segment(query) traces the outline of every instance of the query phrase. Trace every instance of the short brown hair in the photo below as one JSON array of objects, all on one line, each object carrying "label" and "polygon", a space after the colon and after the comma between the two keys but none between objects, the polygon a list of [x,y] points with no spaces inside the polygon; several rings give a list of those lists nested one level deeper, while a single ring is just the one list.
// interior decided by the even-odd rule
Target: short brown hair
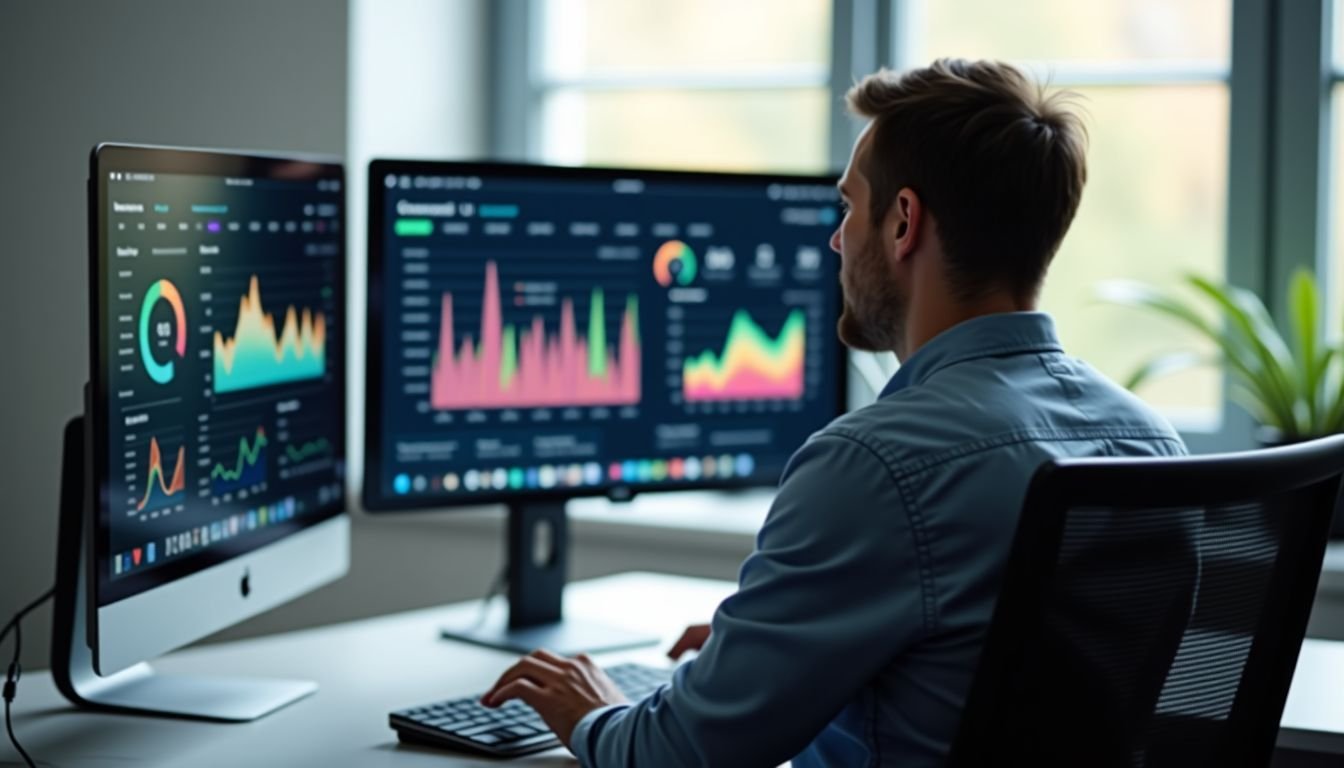
[{"label": "short brown hair", "polygon": [[869,155],[859,167],[872,190],[871,211],[874,224],[883,221],[901,188],[911,187],[937,222],[953,288],[962,299],[1006,288],[1018,297],[1036,296],[1049,264],[1075,215],[1086,179],[1086,127],[1071,107],[1077,95],[1060,91],[1049,95],[1013,66],[1001,62],[940,59],[928,67],[897,74],[884,69],[852,86],[846,97],[850,111],[874,120]]}]

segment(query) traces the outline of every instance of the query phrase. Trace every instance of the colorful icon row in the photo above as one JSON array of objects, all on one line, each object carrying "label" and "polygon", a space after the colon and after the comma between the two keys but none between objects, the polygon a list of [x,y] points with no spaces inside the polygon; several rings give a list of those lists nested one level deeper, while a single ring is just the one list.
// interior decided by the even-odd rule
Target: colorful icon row
[{"label": "colorful icon row", "polygon": [[151,564],[162,558],[178,556],[234,537],[242,533],[253,531],[293,519],[296,513],[297,506],[294,497],[287,497],[274,504],[264,505],[242,512],[165,537],[160,550],[155,541],[112,556],[113,575],[122,575]]},{"label": "colorful icon row", "polygon": [[749,453],[713,456],[631,460],[612,462],[605,467],[596,462],[469,470],[462,473],[452,472],[434,475],[400,473],[393,478],[393,491],[399,495],[430,492],[543,490],[588,487],[606,484],[715,480],[750,477],[756,470],[755,460]]}]

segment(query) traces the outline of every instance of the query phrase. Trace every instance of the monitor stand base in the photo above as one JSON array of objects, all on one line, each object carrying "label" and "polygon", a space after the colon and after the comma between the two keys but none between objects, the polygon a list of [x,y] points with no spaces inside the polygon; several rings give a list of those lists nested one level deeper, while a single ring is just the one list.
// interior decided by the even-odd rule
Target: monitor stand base
[{"label": "monitor stand base", "polygon": [[254,720],[317,691],[317,684],[311,681],[237,678],[200,678],[157,675],[148,664],[141,663],[107,676],[98,675],[94,667],[86,619],[88,607],[87,570],[91,540],[84,528],[89,497],[83,416],[69,421],[65,431],[57,554],[57,582],[52,640],[52,674],[57,687],[66,698],[78,705],[105,710],[238,722]]},{"label": "monitor stand base", "polygon": [[523,654],[542,648],[564,656],[618,650],[657,644],[658,638],[649,634],[562,617],[562,597],[567,573],[568,525],[564,501],[539,501],[512,505],[509,510],[506,550],[509,610],[507,618],[491,613],[475,626],[461,629],[443,628],[442,637]]},{"label": "monitor stand base", "polygon": [[79,693],[80,704],[119,711],[234,722],[244,722],[257,719],[315,692],[318,687],[314,681],[250,678],[170,676],[156,674],[149,664],[141,663],[109,676],[86,680]]},{"label": "monitor stand base", "polygon": [[443,638],[521,654],[526,654],[538,649],[544,649],[560,655],[571,656],[581,653],[597,653],[641,647],[657,643],[658,638],[624,629],[570,619],[557,622],[516,629],[510,628],[502,616],[493,621],[486,621],[476,627],[460,629],[448,627],[441,629]]}]

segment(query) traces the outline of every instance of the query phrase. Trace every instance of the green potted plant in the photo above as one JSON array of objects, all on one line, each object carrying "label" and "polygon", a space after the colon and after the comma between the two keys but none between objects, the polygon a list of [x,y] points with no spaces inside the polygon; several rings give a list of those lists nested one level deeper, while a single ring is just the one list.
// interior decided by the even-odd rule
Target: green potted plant
[{"label": "green potted plant", "polygon": [[[1289,444],[1344,431],[1344,345],[1330,342],[1321,332],[1324,307],[1316,281],[1308,269],[1294,271],[1284,299],[1288,324],[1287,333],[1280,329],[1259,297],[1252,291],[1190,275],[1183,280],[1192,291],[1188,297],[1131,281],[1110,281],[1101,286],[1101,296],[1110,302],[1145,309],[1169,317],[1214,343],[1214,357],[1187,351],[1159,355],[1142,364],[1124,383],[1131,391],[1152,377],[1198,365],[1217,364],[1224,368],[1230,380],[1230,398],[1248,411],[1260,425],[1259,441],[1266,446]],[[1344,515],[1336,519],[1331,535],[1344,536]]]}]

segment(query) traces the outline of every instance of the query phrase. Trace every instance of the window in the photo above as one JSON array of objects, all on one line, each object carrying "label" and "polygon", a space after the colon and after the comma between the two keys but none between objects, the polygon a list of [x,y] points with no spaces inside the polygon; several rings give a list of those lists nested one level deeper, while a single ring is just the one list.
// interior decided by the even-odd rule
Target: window
[{"label": "window", "polygon": [[[1002,59],[1019,64],[1034,76],[1082,94],[1090,133],[1089,180],[1080,211],[1051,270],[1042,305],[1055,316],[1066,348],[1121,381],[1153,354],[1187,348],[1215,351],[1164,318],[1100,301],[1097,289],[1102,280],[1129,278],[1179,290],[1187,272],[1263,290],[1271,309],[1289,248],[1276,239],[1289,222],[1271,210],[1282,205],[1263,172],[1247,170],[1260,152],[1273,163],[1287,136],[1280,126],[1319,116],[1272,113],[1275,85],[1302,78],[1302,68],[1282,60],[1297,45],[1287,38],[1322,22],[1313,2],[1282,4],[1259,0],[764,0],[652,2],[621,0],[504,0],[523,11],[527,33],[504,33],[528,54],[505,90],[514,105],[496,125],[525,127],[495,150],[550,162],[755,170],[816,171],[843,166],[852,137],[841,97],[852,80],[884,64],[901,68],[926,64],[937,56]],[[1250,444],[1250,423],[1224,403],[1225,381],[1210,367],[1151,380],[1138,393],[1163,411],[1201,449]],[[1235,88],[1244,105],[1233,125],[1233,14],[1239,18],[1239,65],[1251,75]],[[854,357],[877,382],[887,374],[881,361]],[[1344,297],[1344,268],[1330,271],[1334,297]],[[1234,167],[1228,161],[1232,151],[1247,151]],[[1344,315],[1344,298],[1337,298],[1335,316]]]},{"label": "window", "polygon": [[[901,21],[903,45],[897,50],[900,64],[913,67],[943,56],[1004,59],[1021,65],[1038,78],[1080,93],[1089,131],[1089,179],[1079,211],[1049,274],[1041,303],[1055,316],[1064,347],[1120,381],[1152,354],[1202,344],[1162,318],[1098,302],[1094,289],[1103,279],[1128,278],[1174,287],[1184,273],[1193,272],[1219,280],[1225,279],[1231,34],[1231,0],[1013,0],[907,0]],[[1139,392],[1183,429],[1215,428],[1222,410],[1222,383],[1216,369],[1205,368],[1151,380]]]},{"label": "window", "polygon": [[1317,271],[1328,295],[1326,321],[1326,331],[1330,338],[1337,340],[1344,336],[1344,225],[1344,173],[1344,82],[1344,3],[1335,0],[1333,4],[1333,21],[1330,48],[1331,57],[1330,82],[1331,131],[1328,155],[1330,159],[1330,202],[1328,255]]},{"label": "window", "polygon": [[680,0],[676,2],[630,2],[626,0],[537,0],[539,50],[532,80],[536,127],[531,154],[547,161],[573,164],[663,166],[742,170],[820,171],[828,169],[827,134],[830,106],[829,76],[831,8],[828,0]]},{"label": "window", "polygon": [[[1124,277],[1173,286],[1186,271],[1224,279],[1232,0],[1103,0],[1081,4],[1072,0],[904,0],[895,4],[894,38],[876,46],[901,68],[923,64],[938,56],[995,57],[1023,64],[1034,74],[1081,93],[1091,120],[1090,179],[1078,216],[1055,264],[1042,303],[1056,316],[1066,347],[1121,380],[1150,354],[1200,343],[1159,318],[1098,302],[1093,289],[1101,280]],[[537,49],[531,82],[532,156],[555,162],[739,169],[819,170],[844,163],[836,148],[827,154],[832,111],[842,109],[839,89],[830,87],[831,40],[857,41],[832,34],[835,10],[827,0],[696,0],[674,3],[629,2],[625,0],[535,0]],[[1204,369],[1153,380],[1140,393],[1185,428],[1212,429],[1222,412],[1222,381],[1215,370]],[[856,19],[853,27],[881,35],[879,19]]]}]

